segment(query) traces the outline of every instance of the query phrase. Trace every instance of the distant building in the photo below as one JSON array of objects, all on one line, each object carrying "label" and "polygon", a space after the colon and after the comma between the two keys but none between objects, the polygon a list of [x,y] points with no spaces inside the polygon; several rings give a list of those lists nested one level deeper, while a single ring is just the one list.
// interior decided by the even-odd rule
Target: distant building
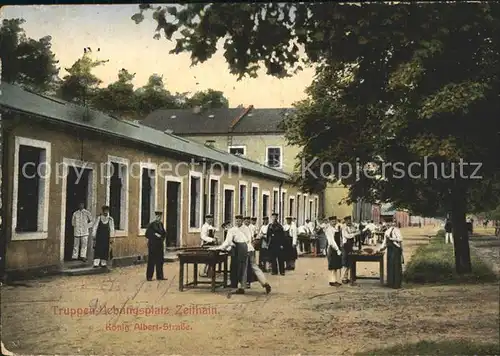
[{"label": "distant building", "polygon": [[[234,108],[210,109],[203,111],[189,109],[177,110],[159,110],[155,111],[142,120],[143,124],[162,131],[169,130],[175,134],[202,143],[208,143],[219,149],[235,155],[239,155],[273,168],[289,173],[296,172],[297,156],[301,150],[301,147],[288,145],[284,135],[285,131],[280,127],[280,123],[291,113],[293,109],[280,109],[276,108],[258,109],[250,106]],[[350,216],[356,218],[362,215],[368,217],[371,213],[371,205],[360,204],[361,208],[356,204],[350,205],[342,202],[347,197],[348,189],[339,184],[329,184],[319,196],[320,201],[316,201],[306,194],[289,199],[289,215],[296,216],[300,224],[307,218],[316,218],[318,214],[325,216],[335,215],[339,217]],[[317,215],[312,214],[312,207],[317,207]]]}]

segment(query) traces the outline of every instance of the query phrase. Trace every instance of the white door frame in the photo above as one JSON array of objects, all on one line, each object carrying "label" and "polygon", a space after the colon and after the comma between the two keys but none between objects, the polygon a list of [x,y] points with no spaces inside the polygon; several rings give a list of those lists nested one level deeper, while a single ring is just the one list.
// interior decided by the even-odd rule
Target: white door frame
[{"label": "white door frame", "polygon": [[173,182],[180,183],[179,188],[178,197],[180,201],[180,208],[178,216],[179,224],[179,238],[178,243],[176,247],[181,247],[183,240],[183,205],[183,180],[181,177],[169,176],[165,176],[164,185],[164,205],[163,209],[164,215],[164,223],[166,227],[166,215],[168,214],[167,209],[167,199],[168,201],[167,192],[167,188],[168,182]]},{"label": "white door frame", "polygon": [[[66,214],[67,185],[68,167],[84,168],[91,170],[88,183],[87,192],[87,198],[88,204],[87,208],[95,219],[96,216],[97,206],[97,171],[95,163],[66,158],[63,158],[63,166],[61,190],[61,210],[60,233],[60,262],[64,263],[65,236],[66,220],[65,212]],[[92,239],[89,238],[88,247],[90,247]],[[87,248],[89,252],[92,253],[92,249]]]}]

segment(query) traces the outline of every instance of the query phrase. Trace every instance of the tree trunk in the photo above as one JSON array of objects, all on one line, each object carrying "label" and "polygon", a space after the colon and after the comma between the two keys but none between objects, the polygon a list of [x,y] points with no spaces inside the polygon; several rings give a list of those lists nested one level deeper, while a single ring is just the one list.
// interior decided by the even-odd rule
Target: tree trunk
[{"label": "tree trunk", "polygon": [[451,216],[452,223],[454,246],[455,260],[456,270],[458,274],[463,274],[470,273],[472,270],[469,245],[469,241],[466,220],[467,203],[466,194],[466,189],[458,183],[452,191],[452,218]]}]

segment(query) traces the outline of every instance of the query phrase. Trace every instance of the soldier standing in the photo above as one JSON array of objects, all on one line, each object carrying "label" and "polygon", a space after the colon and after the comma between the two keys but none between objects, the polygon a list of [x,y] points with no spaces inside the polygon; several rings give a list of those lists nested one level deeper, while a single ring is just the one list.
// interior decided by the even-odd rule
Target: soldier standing
[{"label": "soldier standing", "polygon": [[278,214],[273,212],[272,217],[272,221],[268,227],[267,234],[267,240],[269,244],[269,248],[268,248],[270,256],[272,269],[272,274],[277,276],[278,272],[283,276],[285,275],[285,262],[284,249],[287,243],[282,225],[278,221]]},{"label": "soldier standing", "polygon": [[148,249],[148,257],[146,275],[147,280],[151,281],[156,268],[156,276],[157,280],[164,280],[163,270],[164,256],[164,241],[166,236],[166,232],[162,220],[163,213],[160,211],[155,211],[155,220],[150,223],[147,228],[146,234]]}]

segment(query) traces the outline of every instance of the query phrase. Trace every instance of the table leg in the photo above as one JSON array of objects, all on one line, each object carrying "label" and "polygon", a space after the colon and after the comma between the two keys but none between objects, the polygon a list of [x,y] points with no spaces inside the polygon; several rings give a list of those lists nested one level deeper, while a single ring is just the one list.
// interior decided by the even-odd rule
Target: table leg
[{"label": "table leg", "polygon": [[184,265],[183,263],[179,263],[179,278],[179,291],[183,292],[184,282]]},{"label": "table leg", "polygon": [[384,285],[384,260],[382,256],[379,263],[380,263],[379,269],[380,271],[380,281],[381,285]]},{"label": "table leg", "polygon": [[351,267],[350,265],[351,273],[351,285],[354,285],[356,278],[356,260],[352,259],[354,260],[351,260]]},{"label": "table leg", "polygon": [[194,272],[194,276],[193,285],[196,286],[197,286],[198,280],[198,264],[196,263],[194,263],[193,268]]},{"label": "table leg", "polygon": [[[211,277],[211,291],[214,292],[216,291],[216,273],[214,272]],[[211,266],[214,270],[216,266],[215,263],[212,263],[210,266]]]},{"label": "table leg", "polygon": [[223,272],[223,276],[224,280],[223,285],[224,288],[227,288],[228,272],[228,258],[226,257],[223,263],[223,268],[224,268]]}]

